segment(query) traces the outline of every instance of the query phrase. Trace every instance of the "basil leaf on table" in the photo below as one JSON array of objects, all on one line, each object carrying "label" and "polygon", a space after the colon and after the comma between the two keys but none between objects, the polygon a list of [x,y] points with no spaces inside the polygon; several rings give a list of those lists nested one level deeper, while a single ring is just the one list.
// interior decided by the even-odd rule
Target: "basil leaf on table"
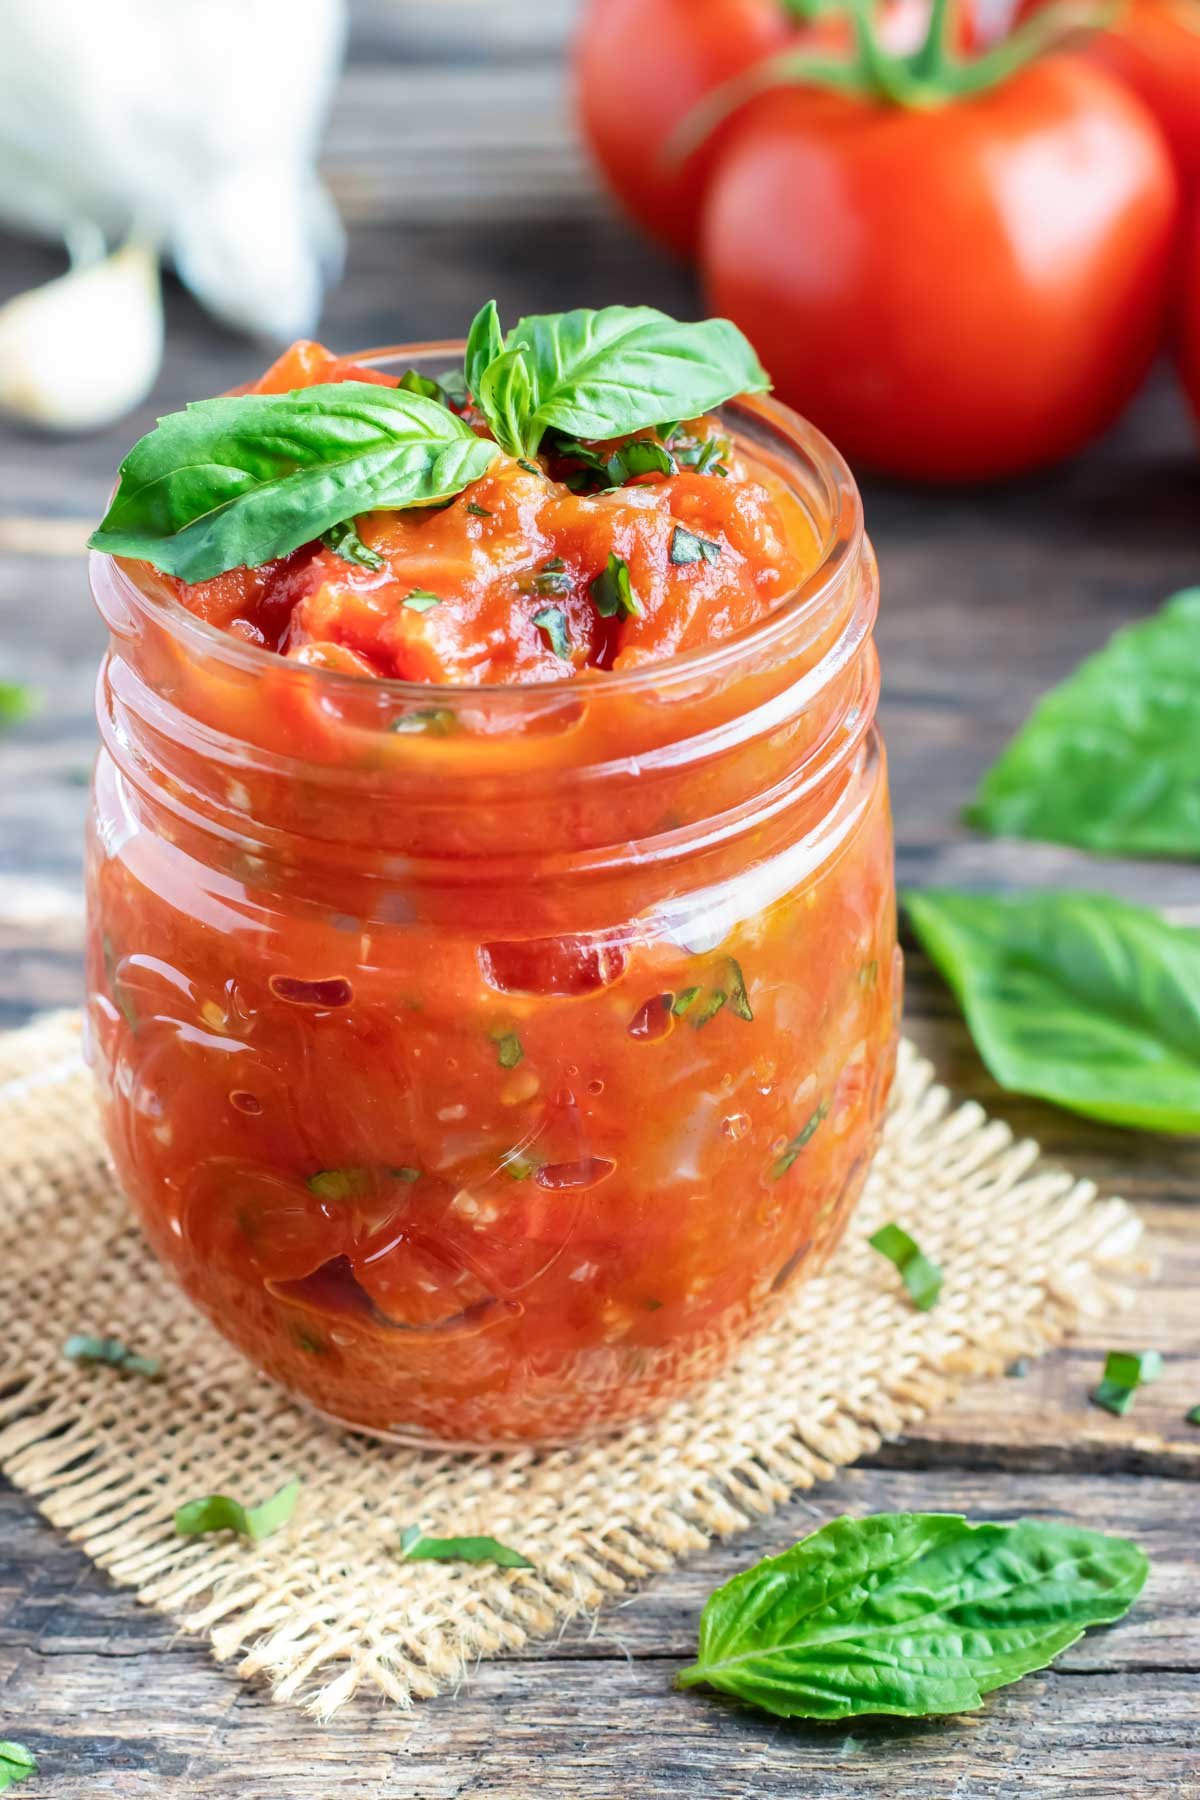
[{"label": "basil leaf on table", "polygon": [[68,1338],[64,1344],[63,1353],[68,1360],[89,1365],[102,1364],[154,1381],[162,1377],[162,1364],[159,1359],[147,1357],[132,1351],[120,1339],[76,1334]]},{"label": "basil leaf on table", "polygon": [[1144,1552],[1133,1542],[1060,1523],[971,1524],[959,1515],[900,1513],[834,1520],[785,1552],[744,1571],[710,1595],[701,1620],[698,1661],[676,1679],[683,1688],[705,1682],[777,1715],[834,1720],[864,1714],[927,1716],[976,1710],[987,1693],[1047,1664],[1090,1626],[1120,1619],[1142,1590],[1148,1567]]},{"label": "basil leaf on table", "polygon": [[[514,456],[535,456],[546,431],[552,429],[570,438],[604,440],[656,425],[665,418],[698,416],[743,392],[765,392],[770,384],[746,337],[726,319],[679,323],[652,307],[613,307],[523,318],[501,342],[495,303],[490,301],[472,324],[467,357],[468,381],[501,446]],[[518,362],[524,375],[513,373]]]},{"label": "basil leaf on table", "polygon": [[38,1768],[37,1757],[25,1746],[12,1740],[0,1740],[0,1793],[36,1774]]},{"label": "basil leaf on table", "polygon": [[272,1496],[257,1506],[249,1509],[227,1495],[210,1495],[186,1504],[177,1510],[174,1517],[174,1528],[178,1535],[201,1535],[223,1530],[232,1530],[256,1543],[271,1535],[289,1521],[295,1510],[302,1484],[299,1478],[294,1478]]},{"label": "basil leaf on table", "polygon": [[346,382],[309,387],[284,396],[244,395],[201,401],[165,418],[124,458],[114,502],[90,542],[95,549],[142,559],[190,583],[205,580],[236,566],[252,567],[287,554],[364,510],[425,505],[453,496],[488,472],[497,449],[442,405],[419,394],[367,383]]},{"label": "basil leaf on table", "polygon": [[426,1536],[418,1525],[407,1527],[400,1539],[401,1556],[406,1560],[459,1561],[475,1564],[494,1563],[502,1567],[533,1568],[534,1564],[521,1554],[490,1536],[472,1536],[439,1538]]},{"label": "basil leaf on table", "polygon": [[1043,700],[983,780],[967,815],[968,821],[994,834],[1048,840],[1106,853],[1184,858],[1200,856],[1200,588],[1177,594],[1152,618],[1121,631]]},{"label": "basil leaf on table", "polygon": [[982,1060],[1001,1087],[1042,1098],[1089,1117],[1132,1128],[1182,1135],[1200,1133],[1200,932],[1166,923],[1158,914],[1104,895],[1080,892],[1039,892],[1001,896],[942,890],[906,894],[904,903],[919,942],[954,990]]}]

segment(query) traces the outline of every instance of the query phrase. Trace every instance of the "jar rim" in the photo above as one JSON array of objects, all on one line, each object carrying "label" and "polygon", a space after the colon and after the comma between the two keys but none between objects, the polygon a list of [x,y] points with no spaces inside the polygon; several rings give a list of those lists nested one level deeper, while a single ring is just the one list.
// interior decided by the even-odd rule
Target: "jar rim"
[{"label": "jar rim", "polygon": [[[723,673],[745,655],[756,655],[786,636],[791,626],[818,608],[860,556],[865,531],[861,495],[847,462],[823,433],[784,403],[766,395],[740,395],[716,411],[742,414],[773,432],[795,459],[802,460],[821,485],[824,504],[819,562],[805,578],[777,600],[766,616],[718,641],[624,670],[591,669],[552,680],[480,684],[425,682],[331,670],[295,662],[220,629],[194,614],[165,588],[154,594],[132,577],[119,558],[94,550],[89,557],[93,591],[101,579],[111,580],[126,601],[138,608],[150,607],[176,638],[225,663],[251,674],[286,671],[330,694],[371,692],[401,702],[428,704],[435,694],[443,708],[460,704],[503,711],[537,700],[545,702],[576,694],[633,695]],[[402,360],[407,365],[465,355],[465,340],[450,339],[370,348],[342,359],[371,368]]]}]

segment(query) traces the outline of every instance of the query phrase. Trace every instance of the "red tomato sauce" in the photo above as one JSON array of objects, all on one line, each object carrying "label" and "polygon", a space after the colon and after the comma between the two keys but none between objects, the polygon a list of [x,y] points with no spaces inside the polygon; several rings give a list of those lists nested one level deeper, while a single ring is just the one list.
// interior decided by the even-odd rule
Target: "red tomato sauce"
[{"label": "red tomato sauce", "polygon": [[[277,565],[185,588],[139,570],[97,575],[97,598],[115,633],[105,677],[89,873],[89,1024],[106,1131],[118,1173],[156,1250],[200,1307],[259,1367],[336,1418],[381,1431],[471,1443],[568,1438],[659,1407],[711,1372],[828,1256],[844,1229],[874,1148],[893,1066],[899,998],[890,826],[882,750],[874,733],[873,568],[868,558],[773,652],[694,676],[674,656],[763,621],[820,559],[819,532],[783,476],[740,442],[717,447],[726,476],[684,468],[608,493],[573,493],[561,462],[526,470],[507,459],[445,509],[360,517],[358,534],[385,566],[367,570],[313,544]],[[611,552],[626,559],[641,614],[601,618],[589,591]],[[164,590],[221,631],[279,653],[245,665],[181,630]],[[266,382],[329,379],[325,352],[301,345]],[[670,536],[679,525],[721,548],[719,560],[671,563]],[[429,700],[373,682],[330,682],[328,669],[441,684]],[[571,628],[568,663],[531,619],[557,605]],[[691,446],[723,435],[716,420],[688,427]],[[404,608],[414,588],[438,594],[436,608]],[[528,589],[556,561],[554,594]]]}]

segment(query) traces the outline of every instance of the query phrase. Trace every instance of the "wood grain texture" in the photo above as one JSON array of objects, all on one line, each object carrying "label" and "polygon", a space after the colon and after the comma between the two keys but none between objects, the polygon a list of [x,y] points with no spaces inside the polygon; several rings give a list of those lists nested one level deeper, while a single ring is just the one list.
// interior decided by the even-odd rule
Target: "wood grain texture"
[{"label": "wood grain texture", "polygon": [[[975,1384],[953,1407],[764,1525],[664,1576],[626,1605],[516,1659],[488,1663],[461,1693],[417,1709],[411,1720],[361,1707],[322,1732],[277,1708],[105,1581],[18,1496],[0,1492],[0,1733],[21,1736],[42,1754],[44,1775],[29,1795],[314,1800],[350,1791],[377,1800],[691,1800],[862,1799],[991,1800],[1200,1795],[1199,1432],[1182,1417],[1200,1398],[1200,1147],[1109,1130],[994,1090],[940,981],[912,954],[907,1025],[950,1085],[1040,1138],[1050,1154],[1139,1205],[1155,1265],[1125,1317],[1084,1331],[1025,1377]],[[948,495],[863,483],[885,591],[879,631],[902,882],[1100,885],[1200,923],[1200,871],[1102,862],[1060,849],[981,840],[957,822],[973,784],[1042,691],[1119,627],[1200,578],[1200,466],[1177,392],[1161,373],[1111,438],[1064,470],[981,492]],[[348,275],[328,303],[322,334],[340,348],[462,331],[479,300],[494,292],[505,312],[641,299],[693,316],[703,304],[687,274],[626,231],[594,184],[569,130],[561,57],[575,1],[355,0],[350,62],[328,130],[325,168],[351,228]],[[778,1549],[833,1512],[962,1508],[978,1516],[1059,1515],[1139,1536],[1154,1565],[1145,1599],[1122,1626],[1089,1636],[1048,1672],[994,1697],[982,1714],[950,1722],[813,1729],[768,1722],[721,1700],[670,1689],[709,1588],[763,1552]],[[132,420],[90,438],[52,442],[0,427],[0,670],[42,690],[41,715],[0,741],[0,1026],[78,997],[80,928],[79,847],[92,747],[91,692],[102,642],[78,545],[102,507],[120,453],[159,413],[247,378],[264,354],[212,325],[170,284],[168,361],[153,396]],[[1121,1421],[1086,1402],[1107,1347],[1163,1349],[1168,1371]],[[53,252],[0,236],[0,298],[59,272]]]}]

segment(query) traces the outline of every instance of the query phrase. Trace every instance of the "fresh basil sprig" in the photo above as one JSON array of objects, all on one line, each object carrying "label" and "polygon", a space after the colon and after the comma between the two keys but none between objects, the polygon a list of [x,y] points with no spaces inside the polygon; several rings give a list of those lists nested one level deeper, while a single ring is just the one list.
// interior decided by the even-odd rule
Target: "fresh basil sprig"
[{"label": "fresh basil sprig", "polygon": [[907,894],[904,903],[919,941],[956,993],[978,1051],[998,1084],[1013,1091],[1037,1096],[1093,1118],[1124,1126],[1181,1135],[1200,1134],[1200,931],[1169,924],[1154,912],[1097,893],[1033,892],[1001,896],[941,890]]},{"label": "fresh basil sprig", "polygon": [[716,1590],[705,1605],[700,1628],[698,1661],[676,1679],[685,1688],[704,1682],[780,1716],[834,1720],[864,1714],[927,1716],[976,1710],[987,1693],[1047,1664],[1092,1626],[1121,1618],[1141,1591],[1149,1565],[1136,1543],[1061,1523],[970,1524],[959,1515],[900,1513],[834,1520],[778,1557],[767,1558]]},{"label": "fresh basil sprig", "polygon": [[548,429],[573,439],[607,440],[672,419],[697,417],[741,393],[766,391],[770,384],[747,339],[730,321],[678,322],[652,307],[614,307],[524,318],[504,337],[494,300],[482,309],[471,326],[466,359],[467,380],[473,397],[501,446],[515,458],[535,456]]},{"label": "fresh basil sprig", "polygon": [[983,781],[967,815],[970,822],[992,833],[1064,843],[1103,853],[1200,859],[1200,591],[1199,587],[1176,595],[1152,618],[1122,631],[1044,698]]},{"label": "fresh basil sprig", "polygon": [[94,549],[144,560],[188,582],[203,581],[236,566],[254,567],[287,554],[357,514],[375,508],[407,508],[451,498],[487,473],[497,450],[446,407],[422,394],[362,382],[315,385],[283,396],[241,395],[201,401],[165,418],[123,460],[115,499],[90,542]]}]

